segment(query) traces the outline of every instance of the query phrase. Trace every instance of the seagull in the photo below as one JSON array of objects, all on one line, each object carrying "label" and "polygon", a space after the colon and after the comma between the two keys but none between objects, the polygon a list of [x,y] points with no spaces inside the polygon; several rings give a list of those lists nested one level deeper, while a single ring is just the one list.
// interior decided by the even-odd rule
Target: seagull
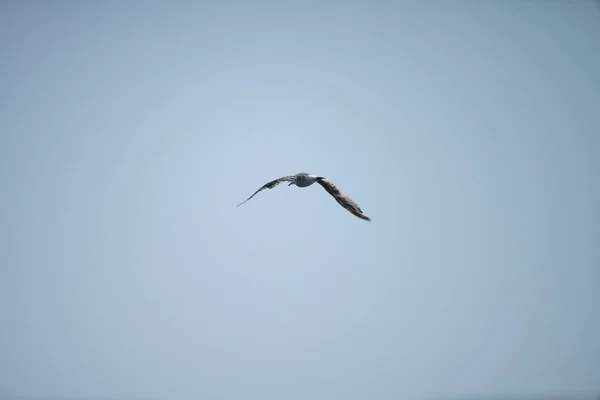
[{"label": "seagull", "polygon": [[351,213],[357,217],[370,222],[372,220],[363,213],[359,206],[349,197],[341,193],[339,189],[331,182],[324,177],[313,175],[302,172],[294,175],[285,176],[266,183],[247,199],[235,207],[238,207],[246,202],[256,195],[259,192],[265,189],[271,189],[284,182],[289,182],[288,186],[295,184],[296,186],[301,188],[310,186],[316,182],[322,186],[330,195],[334,197],[337,202]]}]

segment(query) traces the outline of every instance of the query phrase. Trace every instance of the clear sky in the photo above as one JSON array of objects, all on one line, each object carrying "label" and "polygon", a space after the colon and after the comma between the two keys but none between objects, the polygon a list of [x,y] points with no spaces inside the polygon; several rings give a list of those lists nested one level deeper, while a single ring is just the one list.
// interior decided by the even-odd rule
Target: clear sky
[{"label": "clear sky", "polygon": [[[0,3],[0,395],[145,397],[161,400],[216,399],[425,399],[472,393],[597,393],[600,389],[600,8],[591,1],[460,1],[368,2],[14,1]],[[234,207],[267,181],[302,171],[326,176],[356,201],[373,222],[362,221],[344,210],[318,184],[304,189],[282,185],[262,192],[240,208]]]}]

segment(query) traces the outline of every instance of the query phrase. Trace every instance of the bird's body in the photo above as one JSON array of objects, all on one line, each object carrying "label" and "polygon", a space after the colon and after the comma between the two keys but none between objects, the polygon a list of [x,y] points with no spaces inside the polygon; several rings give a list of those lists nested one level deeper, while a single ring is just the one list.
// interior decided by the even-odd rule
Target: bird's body
[{"label": "bird's body", "polygon": [[288,186],[295,185],[302,188],[310,186],[317,182],[331,195],[332,195],[341,206],[345,208],[354,215],[364,220],[370,221],[370,218],[363,214],[362,210],[360,208],[352,199],[345,195],[331,182],[324,177],[322,177],[302,172],[294,175],[286,176],[276,179],[267,183],[260,188],[245,201],[237,205],[238,206],[242,205],[253,197],[259,192],[265,189],[271,189],[284,182],[289,182]]},{"label": "bird's body", "polygon": [[300,173],[295,175],[295,179],[290,182],[288,186],[294,184],[299,187],[307,187],[311,185],[316,182],[319,178],[324,179],[321,177],[319,177],[305,173]]}]

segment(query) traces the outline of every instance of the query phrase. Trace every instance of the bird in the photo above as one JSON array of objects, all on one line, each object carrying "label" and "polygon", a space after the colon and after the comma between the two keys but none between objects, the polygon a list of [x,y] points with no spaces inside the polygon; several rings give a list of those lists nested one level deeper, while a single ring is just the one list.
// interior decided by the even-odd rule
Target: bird
[{"label": "bird", "polygon": [[247,199],[235,207],[238,207],[245,203],[254,197],[256,194],[265,189],[271,189],[284,182],[289,182],[288,186],[295,185],[298,187],[302,188],[310,186],[316,182],[320,185],[343,207],[356,217],[367,221],[371,221],[371,219],[365,215],[355,201],[345,195],[330,181],[323,177],[310,174],[303,172],[292,175],[284,176],[266,183]]}]

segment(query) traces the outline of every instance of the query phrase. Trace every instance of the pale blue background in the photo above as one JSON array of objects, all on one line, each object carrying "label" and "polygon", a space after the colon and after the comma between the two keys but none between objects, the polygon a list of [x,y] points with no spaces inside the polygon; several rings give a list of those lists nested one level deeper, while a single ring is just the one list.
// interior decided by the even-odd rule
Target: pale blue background
[{"label": "pale blue background", "polygon": [[[283,2],[13,1],[0,4],[0,394],[187,399],[422,399],[470,393],[597,393],[600,386],[600,9],[591,1]],[[304,189],[282,186],[261,193],[240,208],[234,208],[268,180],[302,171],[327,176],[358,203],[373,222],[365,222],[348,213],[317,185]]]}]

